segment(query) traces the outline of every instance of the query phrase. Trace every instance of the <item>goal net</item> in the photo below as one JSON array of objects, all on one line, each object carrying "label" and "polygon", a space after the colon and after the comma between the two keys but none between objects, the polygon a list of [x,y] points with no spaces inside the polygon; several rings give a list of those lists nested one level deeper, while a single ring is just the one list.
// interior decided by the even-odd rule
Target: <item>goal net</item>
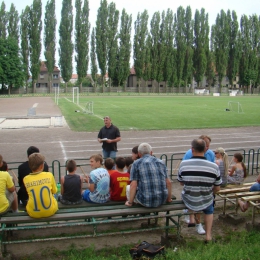
[{"label": "goal net", "polygon": [[87,102],[85,107],[83,111],[85,113],[89,114],[93,114],[93,101],[89,101],[91,102]]},{"label": "goal net", "polygon": [[244,113],[242,106],[240,103],[240,102],[229,101],[228,104],[228,110],[233,112],[240,113]]}]

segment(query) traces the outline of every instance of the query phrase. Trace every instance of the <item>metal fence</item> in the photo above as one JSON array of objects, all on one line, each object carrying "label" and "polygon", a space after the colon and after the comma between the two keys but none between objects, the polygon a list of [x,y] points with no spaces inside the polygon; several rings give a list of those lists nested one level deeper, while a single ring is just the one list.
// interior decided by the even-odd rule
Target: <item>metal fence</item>
[{"label": "metal fence", "polygon": [[[260,148],[256,150],[254,149],[250,149],[246,151],[245,149],[238,149],[226,150],[226,154],[227,153],[230,160],[229,161],[230,165],[232,165],[233,154],[238,152],[242,154],[244,158],[244,162],[246,166],[249,175],[257,174],[260,167],[259,162],[260,164]],[[159,158],[163,160],[167,167],[169,175],[171,179],[176,179],[177,174],[180,163],[185,153],[174,153],[170,156],[165,155],[167,154],[162,154]],[[57,182],[60,182],[61,176],[67,175],[66,168],[66,164],[61,164],[59,160],[54,160],[49,167],[49,171],[52,172]],[[90,173],[91,169],[89,162],[89,158],[75,158],[78,167],[77,172],[78,174],[82,174],[84,175]],[[9,173],[14,177],[15,183],[18,187],[18,182],[17,177],[18,173],[18,167],[22,162],[8,162]]]}]

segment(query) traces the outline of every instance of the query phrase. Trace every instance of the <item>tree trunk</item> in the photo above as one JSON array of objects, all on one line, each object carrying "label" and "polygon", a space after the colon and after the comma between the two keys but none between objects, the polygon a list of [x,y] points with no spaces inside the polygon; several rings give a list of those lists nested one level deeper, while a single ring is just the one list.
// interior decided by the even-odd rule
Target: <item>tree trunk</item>
[{"label": "tree trunk", "polygon": [[51,79],[49,82],[49,93],[51,93]]}]

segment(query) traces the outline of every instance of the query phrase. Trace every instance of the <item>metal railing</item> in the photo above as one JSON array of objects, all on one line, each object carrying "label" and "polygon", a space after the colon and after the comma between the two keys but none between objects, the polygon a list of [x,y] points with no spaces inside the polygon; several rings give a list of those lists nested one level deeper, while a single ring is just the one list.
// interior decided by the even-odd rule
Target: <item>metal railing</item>
[{"label": "metal railing", "polygon": [[[260,148],[256,150],[254,149],[250,149],[247,151],[241,148],[242,149],[237,149],[225,150],[229,158],[232,158],[234,153],[239,152],[243,155],[248,174],[251,175],[258,173],[260,166],[259,167],[260,159]],[[170,157],[163,153],[159,158],[163,160],[167,167],[169,176],[172,179],[177,176],[180,163],[181,163],[184,153],[173,153]],[[54,160],[49,167],[49,171],[53,173],[57,182],[60,182],[61,176],[66,175],[67,173],[66,168],[66,164],[61,164],[59,160]],[[89,162],[89,158],[75,158],[76,163],[82,174],[90,173],[91,169]],[[24,162],[8,162],[9,174],[13,175],[14,179],[17,183],[15,183],[18,187],[18,166]],[[232,164],[232,159],[231,159],[229,164]]]}]

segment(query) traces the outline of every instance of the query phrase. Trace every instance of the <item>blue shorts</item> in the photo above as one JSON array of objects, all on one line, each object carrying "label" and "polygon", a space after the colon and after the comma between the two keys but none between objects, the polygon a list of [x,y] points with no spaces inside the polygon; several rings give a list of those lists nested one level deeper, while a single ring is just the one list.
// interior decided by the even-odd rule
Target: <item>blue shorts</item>
[{"label": "blue shorts", "polygon": [[260,183],[257,182],[253,184],[250,189],[250,192],[259,191],[260,191]]},{"label": "blue shorts", "polygon": [[90,189],[89,191],[88,189],[84,191],[82,195],[83,200],[87,201],[88,202],[92,202],[89,196],[90,194]]},{"label": "blue shorts", "polygon": [[213,214],[214,210],[213,202],[211,205],[206,208],[207,209],[202,210],[205,215],[208,215]]}]

